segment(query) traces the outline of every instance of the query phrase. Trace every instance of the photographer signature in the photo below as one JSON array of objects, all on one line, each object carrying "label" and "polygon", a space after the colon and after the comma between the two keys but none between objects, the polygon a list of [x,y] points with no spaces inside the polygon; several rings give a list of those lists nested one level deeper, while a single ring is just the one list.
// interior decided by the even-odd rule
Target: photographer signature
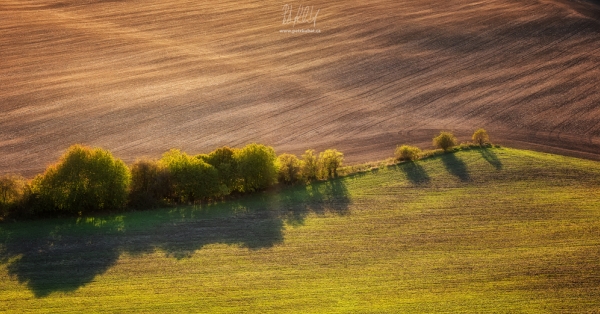
[{"label": "photographer signature", "polygon": [[316,22],[320,9],[317,10],[313,17],[314,6],[304,6],[300,5],[296,12],[295,18],[292,18],[293,12],[293,6],[287,4],[283,6],[283,24],[285,25],[294,23],[293,24],[294,27],[296,24],[307,23],[313,23],[313,27],[316,27]]}]

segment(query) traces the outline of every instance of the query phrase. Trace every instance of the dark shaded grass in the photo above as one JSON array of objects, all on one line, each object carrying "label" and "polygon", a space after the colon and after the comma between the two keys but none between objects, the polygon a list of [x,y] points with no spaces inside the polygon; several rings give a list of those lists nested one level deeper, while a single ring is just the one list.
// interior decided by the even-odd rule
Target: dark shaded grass
[{"label": "dark shaded grass", "polygon": [[425,170],[419,163],[413,162],[409,162],[404,164],[399,168],[404,171],[409,181],[414,184],[425,184],[430,181],[430,177]]},{"label": "dark shaded grass", "polygon": [[461,159],[457,158],[455,154],[451,153],[452,154],[444,154],[440,157],[447,171],[459,179],[463,182],[466,182],[471,180],[467,166]]},{"label": "dark shaded grass", "polygon": [[[3,249],[1,259],[5,263],[14,258],[20,257],[8,265],[9,274],[28,287],[38,297],[44,297],[56,291],[71,292],[91,282],[97,276],[111,268],[122,254],[143,255],[159,250],[177,259],[189,257],[206,245],[217,243],[236,245],[254,250],[272,247],[283,242],[284,222],[295,225],[302,225],[305,217],[310,213],[322,215],[329,211],[342,215],[346,215],[350,201],[343,180],[333,180],[308,186],[296,186],[277,193],[264,193],[222,203],[195,207],[186,207],[143,212],[134,212],[100,218],[76,218],[6,224],[1,225],[0,239]],[[21,232],[30,229],[35,232]]]}]

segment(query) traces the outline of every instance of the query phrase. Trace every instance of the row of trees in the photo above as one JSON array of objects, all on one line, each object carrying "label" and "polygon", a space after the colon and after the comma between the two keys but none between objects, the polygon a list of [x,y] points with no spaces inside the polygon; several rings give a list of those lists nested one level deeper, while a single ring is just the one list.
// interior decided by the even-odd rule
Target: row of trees
[{"label": "row of trees", "polygon": [[259,144],[250,144],[240,149],[225,147],[219,148],[210,153],[193,156],[175,149],[168,151],[158,160],[143,159],[137,161],[129,167],[106,150],[78,145],[71,146],[57,163],[47,168],[45,172],[28,182],[16,176],[5,176],[0,179],[0,210],[2,215],[17,211],[38,214],[51,213],[81,213],[119,209],[127,207],[145,208],[168,204],[191,203],[221,199],[233,193],[242,194],[263,190],[279,182],[289,184],[337,176],[337,171],[343,162],[343,154],[332,148],[318,154],[313,150],[307,150],[300,158],[291,154],[276,155],[272,147]]},{"label": "row of trees", "polygon": [[[421,157],[422,152],[418,147],[406,145],[396,147],[395,156],[398,161],[413,161]],[[456,146],[458,142],[455,136],[450,132],[442,131],[439,135],[433,138],[433,145],[438,148],[446,152]],[[473,143],[480,146],[483,146],[490,143],[490,140],[487,131],[481,128],[481,129],[476,130],[472,136]]]},{"label": "row of trees", "polygon": [[[70,147],[57,163],[48,167],[44,173],[27,182],[23,179],[12,175],[0,177],[0,216],[12,213],[54,214],[59,213],[81,213],[119,209],[127,207],[146,208],[169,204],[192,203],[221,199],[234,193],[241,194],[263,190],[277,183],[290,184],[335,177],[344,160],[343,154],[332,148],[318,154],[313,150],[308,150],[299,158],[292,154],[276,155],[272,147],[253,143],[239,149],[226,147],[219,148],[210,153],[193,156],[175,149],[168,151],[158,160],[143,159],[137,161],[129,167],[122,161],[113,157],[108,150],[77,145]],[[423,153],[416,147],[404,145],[397,148],[395,152],[397,160],[417,160]],[[448,132],[442,132],[432,140],[435,146],[447,151],[458,144],[454,135]],[[473,134],[473,142],[482,146],[490,141],[486,130],[480,129]]]}]

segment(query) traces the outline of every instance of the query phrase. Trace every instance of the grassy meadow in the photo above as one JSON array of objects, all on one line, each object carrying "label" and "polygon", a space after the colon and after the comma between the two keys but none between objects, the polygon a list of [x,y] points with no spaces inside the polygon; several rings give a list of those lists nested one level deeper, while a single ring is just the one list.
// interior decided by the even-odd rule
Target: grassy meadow
[{"label": "grassy meadow", "polygon": [[288,187],[218,204],[132,212],[106,216],[54,219],[0,224],[0,312],[192,312],[229,313],[344,312],[349,313],[448,312],[591,312],[600,310],[600,166],[598,162],[507,148],[467,150],[394,166],[380,168],[326,182]]}]

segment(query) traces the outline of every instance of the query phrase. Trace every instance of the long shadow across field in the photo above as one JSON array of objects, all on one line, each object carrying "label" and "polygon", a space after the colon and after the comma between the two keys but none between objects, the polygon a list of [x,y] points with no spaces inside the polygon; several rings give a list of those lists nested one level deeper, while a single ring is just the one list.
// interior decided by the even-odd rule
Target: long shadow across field
[{"label": "long shadow across field", "polygon": [[445,168],[449,173],[453,175],[459,179],[463,182],[467,182],[471,180],[466,164],[461,160],[453,153],[447,153],[442,155],[441,154],[441,159]]},{"label": "long shadow across field", "polygon": [[416,185],[425,184],[429,183],[430,179],[429,175],[427,173],[423,167],[419,164],[411,161],[406,163],[401,164],[399,167],[405,173],[407,178],[411,183]]},{"label": "long shadow across field", "polygon": [[478,151],[487,162],[496,168],[496,170],[500,170],[504,167],[502,163],[497,156],[493,151],[486,148],[482,148],[478,150]]},{"label": "long shadow across field", "polygon": [[117,262],[121,254],[142,255],[162,251],[168,256],[179,259],[189,257],[206,245],[216,243],[230,244],[253,249],[269,248],[284,241],[283,230],[285,223],[296,225],[303,224],[306,216],[311,213],[321,215],[328,213],[344,215],[349,212],[350,199],[343,180],[333,180],[306,186],[302,185],[287,188],[277,193],[263,193],[217,204],[139,212],[131,212],[120,215],[97,218],[79,218],[38,221],[0,225],[0,263],[6,264],[9,274],[28,287],[39,298],[58,291],[68,292],[74,291],[92,281],[94,277],[105,272]]}]

